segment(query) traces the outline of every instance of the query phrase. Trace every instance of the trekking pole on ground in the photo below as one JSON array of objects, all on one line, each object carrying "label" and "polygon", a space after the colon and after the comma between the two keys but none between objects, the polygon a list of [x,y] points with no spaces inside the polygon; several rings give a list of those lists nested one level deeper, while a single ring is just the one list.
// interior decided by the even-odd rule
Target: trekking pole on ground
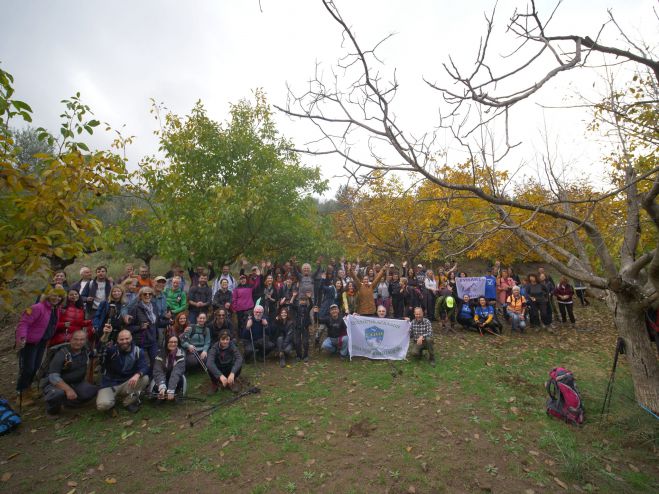
[{"label": "trekking pole on ground", "polygon": [[190,427],[194,427],[195,424],[213,414],[217,409],[231,404],[248,395],[260,393],[260,388],[256,387],[252,387],[247,390],[236,395],[229,399],[216,404],[208,408],[187,414],[187,418],[192,420],[189,421]]},{"label": "trekking pole on ground", "polygon": [[620,337],[618,337],[615,350],[614,359],[603,403],[600,420],[603,420],[605,413],[608,413],[610,406],[614,382],[615,382],[615,376],[619,355],[624,352],[624,340]]},{"label": "trekking pole on ground", "polygon": [[[180,394],[176,393],[174,401],[178,402],[183,400],[199,402],[204,402],[207,400],[204,398],[194,397]],[[156,392],[149,392],[145,394],[147,398],[157,398],[161,395],[160,394]],[[165,401],[167,400],[162,400]]]}]

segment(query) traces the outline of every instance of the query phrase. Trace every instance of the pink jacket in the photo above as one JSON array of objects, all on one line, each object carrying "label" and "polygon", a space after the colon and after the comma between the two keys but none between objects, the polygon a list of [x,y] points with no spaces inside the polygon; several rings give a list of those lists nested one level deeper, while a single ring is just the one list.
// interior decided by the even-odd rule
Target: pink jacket
[{"label": "pink jacket", "polygon": [[[21,339],[25,339],[26,343],[35,344],[40,342],[48,326],[51,315],[52,305],[46,300],[33,305],[23,313],[16,329],[16,342],[18,346]],[[56,311],[57,317],[59,321],[59,311]]]},{"label": "pink jacket", "polygon": [[253,291],[252,286],[248,285],[237,285],[234,289],[232,293],[232,310],[237,311],[244,311],[252,309],[254,307],[254,303],[252,295]]}]

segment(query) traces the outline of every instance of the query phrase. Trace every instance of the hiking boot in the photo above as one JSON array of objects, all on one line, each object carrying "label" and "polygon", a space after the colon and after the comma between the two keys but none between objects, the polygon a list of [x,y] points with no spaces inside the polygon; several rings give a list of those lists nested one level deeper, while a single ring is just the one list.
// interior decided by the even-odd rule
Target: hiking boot
[{"label": "hiking boot", "polygon": [[140,404],[139,400],[136,400],[136,401],[125,407],[128,412],[133,413],[133,414],[138,412],[140,408]]},{"label": "hiking boot", "polygon": [[232,385],[230,386],[230,390],[234,393],[240,393],[242,389],[242,386],[239,380],[236,379]]},{"label": "hiking boot", "polygon": [[208,387],[206,393],[207,396],[211,396],[215,394],[218,390],[218,386],[216,383],[212,382],[210,382]]}]

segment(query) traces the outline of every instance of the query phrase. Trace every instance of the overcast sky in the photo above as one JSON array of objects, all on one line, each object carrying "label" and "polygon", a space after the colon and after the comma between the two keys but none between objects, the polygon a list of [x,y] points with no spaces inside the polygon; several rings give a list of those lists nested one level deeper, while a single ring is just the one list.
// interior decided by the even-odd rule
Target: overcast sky
[{"label": "overcast sky", "polygon": [[[18,97],[32,105],[36,124],[57,131],[62,99],[78,91],[100,119],[138,138],[128,153],[132,163],[156,150],[153,118],[149,113],[151,97],[178,113],[188,113],[195,101],[202,100],[213,119],[225,121],[229,103],[250,96],[252,88],[264,88],[271,103],[285,104],[287,83],[303,92],[319,61],[327,70],[342,54],[340,30],[318,0],[261,0],[262,13],[257,0],[212,0],[178,1],[148,0],[79,1],[2,0],[0,58],[3,69],[13,74]],[[353,27],[363,46],[369,46],[391,32],[397,33],[380,51],[387,70],[396,69],[401,88],[395,109],[405,127],[416,133],[432,128],[437,114],[438,95],[422,83],[422,76],[438,81],[444,77],[440,63],[447,61],[449,54],[465,68],[473,61],[484,26],[483,11],[491,11],[494,1],[408,0],[336,0],[343,16]],[[532,103],[520,108],[515,118],[515,136],[525,144],[512,159],[532,164],[544,118],[549,124],[553,140],[558,142],[564,160],[577,165],[581,171],[596,170],[601,147],[585,145],[587,113],[563,110],[543,111]],[[657,0],[565,0],[553,25],[553,32],[595,36],[611,7],[618,20],[631,36],[656,46],[658,31],[652,8],[657,6]],[[596,77],[583,73],[573,76],[563,76],[540,94],[543,102],[563,104],[574,94],[592,92]],[[299,145],[313,134],[309,125],[277,115],[279,129]],[[516,7],[526,5],[526,1],[500,0],[498,5],[500,29]],[[329,179],[340,173],[341,162],[326,160],[321,163],[324,176]],[[605,31],[608,41],[620,41],[611,25]],[[546,12],[555,2],[540,0],[541,11]],[[504,52],[505,45],[494,44],[493,56]],[[110,139],[99,135],[95,143],[101,147]],[[311,165],[318,162],[309,157],[303,160]],[[340,184],[336,179],[332,191]]]}]

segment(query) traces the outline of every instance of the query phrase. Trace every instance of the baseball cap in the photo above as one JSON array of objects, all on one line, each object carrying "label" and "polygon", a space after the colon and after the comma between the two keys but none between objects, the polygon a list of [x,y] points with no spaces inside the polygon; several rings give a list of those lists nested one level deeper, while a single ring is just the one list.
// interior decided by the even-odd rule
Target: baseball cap
[{"label": "baseball cap", "polygon": [[329,309],[337,308],[338,310],[338,306],[337,304],[333,304],[331,305],[330,305]]},{"label": "baseball cap", "polygon": [[166,281],[166,278],[163,276],[158,276],[154,278],[154,281],[157,282],[162,281]]}]

